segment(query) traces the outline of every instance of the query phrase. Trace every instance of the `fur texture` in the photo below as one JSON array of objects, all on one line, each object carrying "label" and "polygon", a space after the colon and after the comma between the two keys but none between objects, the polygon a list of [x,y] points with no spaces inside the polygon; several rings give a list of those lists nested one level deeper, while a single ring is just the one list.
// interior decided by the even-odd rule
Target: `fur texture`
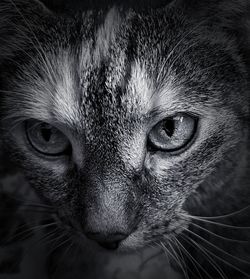
[{"label": "fur texture", "polygon": [[[4,151],[22,168],[30,183],[44,199],[54,206],[68,220],[73,220],[72,226],[86,233],[93,230],[107,234],[117,230],[129,236],[121,243],[121,250],[134,249],[155,243],[168,245],[177,239],[199,263],[192,276],[208,278],[206,272],[214,278],[220,278],[222,272],[230,278],[238,278],[250,272],[249,265],[245,261],[250,260],[250,244],[228,243],[225,238],[236,239],[236,229],[201,222],[189,216],[218,216],[235,212],[249,205],[249,63],[249,1],[192,1],[188,4],[178,1],[159,9],[146,9],[142,11],[114,7],[108,11],[88,11],[70,16],[53,14],[38,2],[30,0],[0,0],[1,127]],[[147,136],[151,128],[159,121],[178,112],[187,112],[200,118],[194,143],[183,152],[177,155],[147,150]],[[65,156],[50,160],[33,152],[24,135],[24,122],[27,118],[46,122],[57,127],[67,135],[73,146],[72,157]],[[249,220],[249,214],[233,214],[228,220],[228,226],[244,227]],[[197,243],[207,249],[220,265],[211,263],[200,249],[194,249]],[[243,240],[249,236],[249,230],[237,230]],[[215,247],[228,252],[224,261],[218,260],[226,255]],[[186,262],[192,269],[192,261],[189,256]],[[213,233],[205,233],[201,226]],[[223,235],[224,241],[215,235]],[[205,241],[194,235],[201,235]],[[187,245],[186,237],[191,239]]]}]

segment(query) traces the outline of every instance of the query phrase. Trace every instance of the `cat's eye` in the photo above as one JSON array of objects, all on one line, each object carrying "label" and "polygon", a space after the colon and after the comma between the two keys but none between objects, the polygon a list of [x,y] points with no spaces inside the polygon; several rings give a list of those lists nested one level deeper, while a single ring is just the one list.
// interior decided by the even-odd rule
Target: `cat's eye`
[{"label": "cat's eye", "polygon": [[172,152],[180,150],[186,146],[193,138],[196,130],[197,124],[197,118],[194,117],[187,114],[182,113],[175,116],[167,118],[163,120],[154,126],[152,130],[150,131],[148,139],[149,145],[152,149],[164,151],[168,152]]},{"label": "cat's eye", "polygon": [[57,156],[62,155],[69,151],[71,145],[68,139],[61,131],[47,123],[34,120],[28,120],[25,124],[27,138],[31,146],[37,151],[45,155],[52,156]]}]

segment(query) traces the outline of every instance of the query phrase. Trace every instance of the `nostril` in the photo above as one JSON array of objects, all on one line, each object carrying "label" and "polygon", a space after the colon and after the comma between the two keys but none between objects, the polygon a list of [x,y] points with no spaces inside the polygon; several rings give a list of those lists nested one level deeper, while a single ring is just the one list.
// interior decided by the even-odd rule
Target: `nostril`
[{"label": "nostril", "polygon": [[97,233],[89,232],[85,235],[90,239],[96,241],[99,245],[106,249],[113,250],[117,249],[118,248],[121,241],[127,238],[128,235],[120,233],[115,233],[109,234]]}]

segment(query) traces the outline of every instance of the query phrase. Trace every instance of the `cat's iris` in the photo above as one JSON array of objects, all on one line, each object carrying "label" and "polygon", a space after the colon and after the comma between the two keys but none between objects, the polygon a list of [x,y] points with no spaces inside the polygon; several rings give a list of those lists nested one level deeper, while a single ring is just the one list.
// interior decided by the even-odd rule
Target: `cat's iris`
[{"label": "cat's iris", "polygon": [[159,150],[168,152],[172,152],[180,150],[187,146],[188,143],[193,139],[196,129],[197,120],[195,117],[182,113],[184,114],[179,114],[173,117],[167,118],[161,121],[153,127],[149,134],[148,143],[149,141],[149,147],[155,150]]},{"label": "cat's iris", "polygon": [[26,132],[27,138],[31,146],[37,151],[45,155],[55,156],[62,155],[70,148],[70,143],[67,137],[58,129],[54,127],[47,123],[34,120],[30,120],[26,121]]}]

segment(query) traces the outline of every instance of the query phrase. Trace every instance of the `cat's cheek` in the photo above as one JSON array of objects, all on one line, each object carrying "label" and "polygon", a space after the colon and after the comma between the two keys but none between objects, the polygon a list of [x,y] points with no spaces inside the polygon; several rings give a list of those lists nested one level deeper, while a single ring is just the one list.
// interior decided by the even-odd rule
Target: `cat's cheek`
[{"label": "cat's cheek", "polygon": [[145,160],[145,167],[149,174],[158,178],[166,178],[166,175],[170,169],[174,168],[175,164],[176,165],[184,159],[182,157],[172,156],[169,155],[165,152],[155,152],[154,154],[152,153],[148,153]]},{"label": "cat's cheek", "polygon": [[47,162],[49,161],[42,160],[26,150],[24,147],[17,146],[13,147],[14,143],[10,144],[12,145],[11,153],[16,155],[15,156],[11,156],[11,160],[22,172],[31,186],[37,193],[40,197],[53,204],[62,204],[65,200],[69,200],[72,196],[75,188],[74,183],[75,172],[73,168],[74,167],[70,168],[68,164],[60,162],[60,163],[53,161]]},{"label": "cat's cheek", "polygon": [[75,188],[75,185],[72,177],[72,181],[70,181],[67,176],[52,176],[48,171],[44,170],[37,170],[35,174],[34,174],[27,169],[24,172],[25,177],[27,178],[29,182],[32,187],[40,197],[53,206],[57,207],[61,210],[67,211],[67,215],[74,214],[73,209],[74,211]]},{"label": "cat's cheek", "polygon": [[30,167],[28,167],[28,171],[29,173],[29,169],[37,169],[37,175],[44,172],[48,175],[43,177],[46,177],[51,178],[59,180],[63,179],[66,176],[72,171],[73,171],[74,166],[70,163],[69,162],[67,158],[61,158],[57,160],[47,160],[34,156],[34,154],[30,154],[30,153],[25,152],[23,153],[26,159],[26,165]]}]

